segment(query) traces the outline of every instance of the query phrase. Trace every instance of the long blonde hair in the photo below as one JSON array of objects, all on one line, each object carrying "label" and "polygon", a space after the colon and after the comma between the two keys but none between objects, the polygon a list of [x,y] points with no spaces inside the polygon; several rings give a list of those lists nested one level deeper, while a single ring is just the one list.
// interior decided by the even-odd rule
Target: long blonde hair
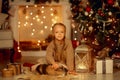
[{"label": "long blonde hair", "polygon": [[[52,27],[52,32],[53,32],[56,25],[59,25],[64,27],[66,33],[66,26],[62,23],[55,23]],[[53,34],[53,39],[55,39],[55,36]],[[65,35],[64,38],[65,40]]]}]

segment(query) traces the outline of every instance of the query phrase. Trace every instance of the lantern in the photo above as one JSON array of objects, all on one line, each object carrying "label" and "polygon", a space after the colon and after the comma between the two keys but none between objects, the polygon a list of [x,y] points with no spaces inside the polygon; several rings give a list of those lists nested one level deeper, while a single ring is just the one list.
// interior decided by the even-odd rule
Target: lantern
[{"label": "lantern", "polygon": [[87,45],[86,45],[84,41],[82,41],[80,46],[78,46],[75,50],[75,68],[76,72],[90,72],[92,67],[92,58],[91,51],[92,53],[92,48],[91,48]]}]

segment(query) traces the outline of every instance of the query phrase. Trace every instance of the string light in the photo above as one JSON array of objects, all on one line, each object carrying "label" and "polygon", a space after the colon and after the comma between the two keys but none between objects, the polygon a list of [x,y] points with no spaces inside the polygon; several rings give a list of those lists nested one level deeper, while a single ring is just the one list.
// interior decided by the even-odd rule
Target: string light
[{"label": "string light", "polygon": [[51,11],[53,11],[53,8],[50,8]]},{"label": "string light", "polygon": [[[62,6],[55,7],[53,10],[53,7],[55,6],[43,6],[35,5],[31,6],[33,5],[29,6],[27,5],[25,6],[23,8],[23,6],[19,8],[19,20],[18,25],[20,32],[20,39],[19,41],[23,40],[21,39],[26,37],[21,37],[25,35],[25,36],[27,35],[26,39],[23,39],[24,40],[29,39],[33,40],[34,39],[38,41],[36,45],[38,45],[39,46],[42,40],[43,41],[45,42],[43,38],[44,37],[45,39],[45,36],[50,34],[52,30],[52,27],[51,27],[54,23],[61,22],[62,18],[60,13],[59,15],[57,11],[61,9],[60,7]],[[26,32],[26,33],[21,32],[23,31]],[[42,35],[45,34],[44,36]],[[23,11],[24,9],[24,13]],[[55,10],[55,14],[54,12]],[[24,27],[25,25],[26,27]],[[27,29],[25,28],[27,27]],[[49,14],[51,15],[48,15]],[[19,50],[20,52],[20,49]]]},{"label": "string light", "polygon": [[40,32],[42,35],[44,31],[42,30]]},{"label": "string light", "polygon": [[25,19],[28,19],[30,17],[26,16],[25,15]]},{"label": "string light", "polygon": [[31,33],[32,37],[34,34],[35,33]]},{"label": "string light", "polygon": [[23,25],[26,26],[26,24]]},{"label": "string light", "polygon": [[44,9],[46,7],[43,6],[40,8]]},{"label": "string light", "polygon": [[37,19],[38,23],[40,20],[41,19]]},{"label": "string light", "polygon": [[34,32],[35,32],[35,29],[31,30]]},{"label": "string light", "polygon": [[33,24],[34,23],[29,24],[32,26]]},{"label": "string light", "polygon": [[42,24],[45,22],[41,21],[41,25]]},{"label": "string light", "polygon": [[37,15],[34,17],[38,18],[40,16]]},{"label": "string light", "polygon": [[34,5],[34,7],[37,7],[37,5]]},{"label": "string light", "polygon": [[52,31],[52,27],[51,26],[50,31]]},{"label": "string light", "polygon": [[77,33],[77,31],[74,31],[74,33]]},{"label": "string light", "polygon": [[20,25],[21,23],[19,20],[18,24]]},{"label": "string light", "polygon": [[33,17],[33,20],[35,20],[35,17]]},{"label": "string light", "polygon": [[43,16],[44,20],[46,17],[47,16]]},{"label": "string light", "polygon": [[18,28],[20,28],[20,25],[18,25]]},{"label": "string light", "polygon": [[52,13],[49,15],[53,16],[55,14]]},{"label": "string light", "polygon": [[42,13],[44,13],[43,9],[41,12]]},{"label": "string light", "polygon": [[47,26],[44,26],[45,29],[47,29]]},{"label": "string light", "polygon": [[30,15],[33,15],[33,12],[30,12]]},{"label": "string light", "polygon": [[77,40],[77,38],[74,38],[74,40]]},{"label": "string light", "polygon": [[26,9],[27,8],[30,6],[26,5]]}]

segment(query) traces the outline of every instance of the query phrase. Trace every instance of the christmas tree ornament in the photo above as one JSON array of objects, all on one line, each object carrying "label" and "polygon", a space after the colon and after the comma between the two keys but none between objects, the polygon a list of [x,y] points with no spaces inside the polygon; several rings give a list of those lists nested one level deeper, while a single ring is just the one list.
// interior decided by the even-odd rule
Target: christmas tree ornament
[{"label": "christmas tree ornament", "polygon": [[89,31],[93,31],[93,27],[91,25],[89,28]]},{"label": "christmas tree ornament", "polygon": [[85,13],[85,16],[88,16],[89,13],[85,11],[84,15]]},{"label": "christmas tree ornament", "polygon": [[[114,41],[117,33],[120,33],[120,29],[119,25],[120,21],[120,13],[119,6],[118,6],[120,1],[116,0],[88,0],[88,2],[89,4],[84,5],[87,7],[79,6],[83,4],[82,1],[77,6],[75,3],[71,3],[72,5],[76,5],[77,8],[79,8],[77,13],[77,17],[72,18],[78,23],[81,24],[78,28],[79,28],[80,32],[82,35],[88,39],[91,39],[88,37],[90,37],[94,40],[94,38],[97,38],[99,44],[100,44],[99,46],[104,48],[104,47],[110,43],[112,44],[108,46],[112,47],[110,46],[114,47],[118,44]],[[110,36],[108,41],[106,38],[108,36]],[[89,25],[88,26],[86,25],[89,21]],[[77,12],[73,12],[74,15]],[[73,0],[74,2],[77,0]],[[91,26],[90,24],[92,24],[92,27]],[[92,34],[92,36],[90,36],[90,35]],[[95,37],[92,38],[92,37],[93,36]],[[72,33],[75,34],[77,33]],[[81,21],[82,19],[82,23]],[[91,42],[93,42],[92,40]],[[93,30],[92,28],[93,27]]]},{"label": "christmas tree ornament", "polygon": [[90,6],[87,6],[86,9],[87,12],[89,13],[91,10]]},{"label": "christmas tree ornament", "polygon": [[113,5],[114,4],[114,0],[107,0],[107,2],[109,5]]},{"label": "christmas tree ornament", "polygon": [[111,10],[109,13],[108,11],[108,15],[111,16],[112,14]]}]

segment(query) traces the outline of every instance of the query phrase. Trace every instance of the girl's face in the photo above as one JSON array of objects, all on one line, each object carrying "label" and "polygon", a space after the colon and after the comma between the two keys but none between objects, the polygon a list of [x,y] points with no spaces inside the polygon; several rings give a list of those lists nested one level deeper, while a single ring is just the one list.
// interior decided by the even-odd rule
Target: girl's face
[{"label": "girl's face", "polygon": [[60,41],[64,39],[65,35],[65,27],[61,25],[56,25],[53,29],[53,33],[55,37],[56,40]]}]

